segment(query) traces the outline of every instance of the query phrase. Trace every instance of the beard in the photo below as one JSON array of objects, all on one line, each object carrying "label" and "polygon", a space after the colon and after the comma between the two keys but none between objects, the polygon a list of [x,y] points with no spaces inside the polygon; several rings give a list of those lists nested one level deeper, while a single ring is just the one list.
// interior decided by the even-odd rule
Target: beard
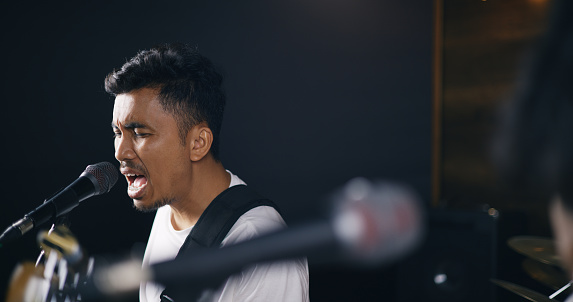
[{"label": "beard", "polygon": [[169,205],[175,202],[175,198],[165,198],[158,200],[154,201],[151,205],[145,206],[147,205],[136,205],[135,201],[132,206],[137,210],[145,213],[154,211],[164,206]]}]

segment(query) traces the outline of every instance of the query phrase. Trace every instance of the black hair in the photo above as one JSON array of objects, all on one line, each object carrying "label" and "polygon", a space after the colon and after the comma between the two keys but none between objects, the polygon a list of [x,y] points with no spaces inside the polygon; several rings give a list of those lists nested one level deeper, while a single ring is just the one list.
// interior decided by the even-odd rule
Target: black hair
[{"label": "black hair", "polygon": [[503,117],[502,124],[494,144],[496,161],[502,174],[509,183],[522,189],[526,188],[533,189],[547,197],[559,192],[566,207],[573,211],[573,17],[573,0],[554,1],[546,33],[538,43],[525,69],[517,90]]},{"label": "black hair", "polygon": [[115,70],[105,77],[105,91],[115,96],[142,88],[159,88],[159,100],[162,107],[165,111],[171,113],[177,122],[180,137],[183,144],[190,129],[201,122],[206,122],[213,133],[213,141],[210,151],[215,159],[219,161],[219,137],[226,99],[222,86],[223,79],[221,74],[212,62],[198,52],[196,47],[181,43],[165,43],[140,52],[122,66],[120,70]]}]

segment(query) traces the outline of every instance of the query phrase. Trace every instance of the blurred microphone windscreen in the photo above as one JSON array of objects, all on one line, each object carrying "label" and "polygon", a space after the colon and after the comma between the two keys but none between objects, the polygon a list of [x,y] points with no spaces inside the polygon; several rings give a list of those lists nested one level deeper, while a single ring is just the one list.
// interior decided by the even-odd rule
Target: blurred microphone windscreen
[{"label": "blurred microphone windscreen", "polygon": [[343,245],[351,261],[367,265],[388,262],[403,256],[405,253],[413,251],[420,243],[425,232],[425,219],[418,196],[413,190],[406,186],[385,182],[371,182],[363,178],[357,178],[352,180],[335,195],[334,200],[333,228],[336,235]]}]

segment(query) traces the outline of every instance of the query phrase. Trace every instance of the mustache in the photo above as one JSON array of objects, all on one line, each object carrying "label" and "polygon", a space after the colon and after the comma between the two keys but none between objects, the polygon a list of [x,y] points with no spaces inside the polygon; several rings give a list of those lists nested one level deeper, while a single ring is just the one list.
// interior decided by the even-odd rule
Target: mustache
[{"label": "mustache", "polygon": [[147,175],[147,171],[143,165],[138,164],[128,161],[121,161],[120,164],[120,169],[123,168],[128,168],[134,170],[143,172],[143,174]]}]

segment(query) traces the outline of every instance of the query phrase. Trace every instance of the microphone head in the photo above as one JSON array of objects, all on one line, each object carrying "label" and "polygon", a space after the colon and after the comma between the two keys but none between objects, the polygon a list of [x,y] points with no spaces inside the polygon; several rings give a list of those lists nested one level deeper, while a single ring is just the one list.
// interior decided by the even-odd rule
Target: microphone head
[{"label": "microphone head", "polygon": [[112,164],[108,162],[101,162],[93,165],[88,165],[84,171],[80,176],[86,176],[91,179],[95,187],[95,191],[94,195],[98,195],[103,194],[109,192],[118,180],[118,175],[117,168]]},{"label": "microphone head", "polygon": [[421,243],[425,230],[425,218],[417,195],[413,190],[406,186],[385,182],[371,182],[363,178],[357,178],[350,181],[334,198],[334,208],[333,227],[335,235],[341,244],[348,257],[353,263],[369,265],[378,264],[395,260],[414,250]]}]

